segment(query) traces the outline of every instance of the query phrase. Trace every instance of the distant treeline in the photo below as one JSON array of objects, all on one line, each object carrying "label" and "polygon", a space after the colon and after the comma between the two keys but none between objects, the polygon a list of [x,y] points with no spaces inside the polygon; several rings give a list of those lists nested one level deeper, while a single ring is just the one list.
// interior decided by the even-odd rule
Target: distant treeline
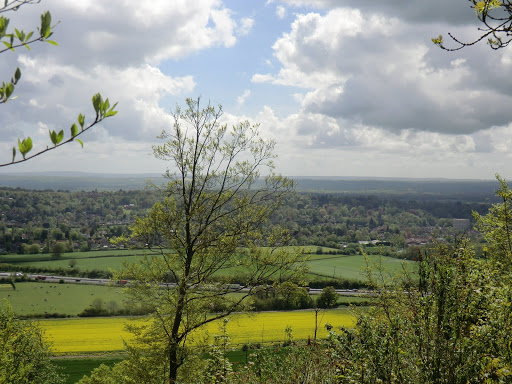
[{"label": "distant treeline", "polygon": [[[494,201],[495,182],[477,182],[361,180],[314,180],[311,182],[338,185],[362,189],[372,186],[382,188],[381,193],[356,192],[346,193],[295,192],[289,195],[272,217],[270,225],[280,225],[291,232],[291,245],[313,245],[335,249],[337,254],[358,254],[360,242],[379,241],[388,243],[392,248],[386,250],[387,255],[394,256],[412,241],[425,242],[432,238],[449,238],[459,234],[453,227],[453,219],[469,219],[467,230],[471,230],[473,211],[485,213]],[[27,253],[52,252],[58,242],[67,252],[106,248],[110,247],[109,238],[129,233],[129,227],[135,217],[142,217],[163,196],[156,190],[74,191],[31,190],[7,188],[0,188],[0,253]],[[299,179],[299,191],[301,186],[305,179]]]},{"label": "distant treeline", "polygon": [[[494,200],[497,183],[493,180],[412,179],[378,178],[370,179],[362,178],[324,177],[291,177],[297,182],[297,191],[312,193],[343,193],[396,195],[401,198],[430,199],[448,198],[453,199],[480,201],[486,199]],[[3,173],[0,177],[0,187],[24,188],[37,190],[86,191],[96,190],[100,191],[131,190],[140,190],[145,188],[149,182],[160,186],[167,181],[163,176],[156,174],[105,174],[83,173],[74,174],[49,172],[47,173],[29,173],[19,174]]]}]

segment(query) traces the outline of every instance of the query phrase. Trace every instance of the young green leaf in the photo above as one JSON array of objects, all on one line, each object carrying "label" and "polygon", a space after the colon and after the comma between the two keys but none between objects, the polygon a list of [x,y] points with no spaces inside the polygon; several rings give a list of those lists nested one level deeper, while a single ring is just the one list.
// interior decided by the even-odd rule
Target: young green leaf
[{"label": "young green leaf", "polygon": [[14,84],[10,83],[9,82],[6,86],[5,90],[5,94],[6,98],[9,98],[12,94],[14,90]]},{"label": "young green leaf", "polygon": [[49,37],[51,33],[51,15],[49,11],[48,11],[43,14],[41,14],[41,20],[40,37],[44,39],[45,39]]},{"label": "young green leaf", "polygon": [[32,149],[33,145],[32,140],[30,137],[26,137],[28,138],[24,140],[25,144],[26,151],[28,152]]},{"label": "young green leaf", "polygon": [[46,40],[44,41],[53,45],[58,46],[58,43],[54,41],[50,40]]},{"label": "young green leaf", "polygon": [[19,68],[20,67],[18,67],[15,72],[15,76],[14,74],[15,80],[16,82],[20,80],[19,79],[21,78],[21,72]]},{"label": "young green leaf", "polygon": [[18,147],[24,159],[25,159],[25,155],[32,149],[32,141],[30,137],[26,137],[28,138],[23,140],[18,139]]},{"label": "young green leaf", "polygon": [[85,119],[85,116],[80,113],[78,117],[78,121],[83,131]]},{"label": "young green leaf", "polygon": [[76,139],[74,140],[81,144],[82,149],[84,145],[83,143],[80,139]]},{"label": "young green leaf", "polygon": [[75,123],[71,126],[70,130],[71,128],[71,136],[74,137],[78,134],[78,128],[76,124]]},{"label": "young green leaf", "polygon": [[62,130],[58,133],[57,138],[57,144],[61,142],[64,136],[64,131]]},{"label": "young green leaf", "polygon": [[16,37],[21,41],[23,42],[24,41],[25,35],[23,31],[19,31],[16,27],[15,29]]},{"label": "young green leaf", "polygon": [[52,131],[49,130],[50,137],[52,142],[54,145],[55,147],[57,144],[57,135],[55,131],[54,130]]},{"label": "young green leaf", "polygon": [[100,114],[101,108],[101,104],[102,106],[103,102],[99,93],[97,93],[92,97],[92,101],[94,109],[96,113],[96,114],[97,119]]}]

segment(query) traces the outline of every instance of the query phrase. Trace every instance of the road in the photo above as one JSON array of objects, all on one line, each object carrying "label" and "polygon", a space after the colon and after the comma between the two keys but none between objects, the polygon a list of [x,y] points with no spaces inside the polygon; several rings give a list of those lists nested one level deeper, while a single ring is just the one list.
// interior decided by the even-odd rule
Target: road
[{"label": "road", "polygon": [[[77,283],[90,284],[105,285],[111,282],[109,279],[98,279],[75,277],[54,275],[36,274],[23,273],[22,275],[31,280],[38,281],[53,282],[58,283],[62,280],[66,283]],[[14,272],[0,272],[0,277],[9,277],[19,274]]]},{"label": "road", "polygon": [[[24,276],[29,279],[34,281],[58,283],[62,280],[66,283],[104,285],[111,283],[113,282],[108,279],[99,279],[63,276],[54,275],[36,274],[23,273]],[[363,296],[372,295],[372,292],[346,289],[337,289],[336,292],[341,296]],[[0,278],[6,277],[16,276],[22,272],[0,272]],[[322,289],[309,288],[309,294],[321,294]],[[233,291],[238,291],[245,292],[249,290],[249,288],[241,287],[236,284],[239,287],[233,288]],[[166,286],[169,284],[163,283],[162,286]]]}]

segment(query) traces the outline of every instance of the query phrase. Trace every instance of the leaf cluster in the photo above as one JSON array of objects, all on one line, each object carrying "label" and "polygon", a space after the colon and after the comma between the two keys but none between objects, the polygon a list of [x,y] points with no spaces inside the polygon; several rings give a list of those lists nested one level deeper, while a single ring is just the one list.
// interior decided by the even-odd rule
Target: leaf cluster
[{"label": "leaf cluster", "polygon": [[[78,124],[81,128],[80,132],[76,123],[72,124],[70,129],[71,137],[64,141],[64,131],[49,130],[49,134],[53,147],[48,147],[32,155],[27,157],[27,154],[33,149],[33,143],[31,138],[19,139],[17,148],[22,156],[21,160],[15,161],[17,151],[14,146],[12,150],[12,162],[3,164],[0,164],[0,168],[28,160],[48,151],[75,140],[83,147],[83,142],[76,137],[80,135],[104,119],[115,115],[118,111],[115,111],[116,103],[111,107],[108,97],[105,101],[99,93],[92,97],[92,102],[96,115],[94,120],[89,126],[85,126],[85,117],[80,113],[78,117]],[[52,24],[51,12],[47,11],[40,15],[40,24],[36,36],[33,31],[27,32],[14,28],[14,31],[8,33],[9,19],[4,16],[0,16],[0,41],[4,44],[6,48],[0,50],[0,54],[7,51],[15,51],[15,49],[22,46],[30,50],[30,45],[36,42],[45,42],[54,45],[58,45],[56,42],[50,39],[57,24]],[[0,88],[0,105],[10,100],[14,99],[13,94],[16,86],[21,77],[21,70],[17,67],[12,78],[7,82],[3,82]],[[22,5],[38,3],[38,0],[5,0],[3,7],[0,8],[0,13],[18,10]]]},{"label": "leaf cluster", "polygon": [[83,148],[83,141],[77,138],[79,136],[106,118],[117,114],[116,108],[117,104],[116,102],[111,108],[109,99],[104,100],[98,92],[92,97],[93,106],[96,112],[96,116],[93,122],[86,126],[85,123],[85,116],[81,112],[78,116],[78,125],[74,122],[70,128],[70,138],[64,141],[64,133],[63,129],[58,132],[54,130],[49,130],[49,134],[53,147],[48,147],[28,157],[27,156],[28,152],[32,150],[33,146],[32,139],[28,137],[22,140],[18,139],[18,149],[23,158],[20,160],[16,161],[16,156],[17,152],[15,147],[12,148],[12,162],[10,163],[0,164],[0,167],[7,166],[28,160],[68,143],[72,141],[77,141]]},{"label": "leaf cluster", "polygon": [[446,46],[442,35],[431,39],[433,43],[443,49],[449,51],[456,51],[466,47],[474,45],[483,40],[487,39],[487,42],[492,49],[497,50],[508,46],[512,39],[512,0],[469,0],[482,26],[477,29],[482,33],[477,39],[469,42],[464,42],[448,32],[448,34],[452,42],[456,43],[455,47]]},{"label": "leaf cluster", "polygon": [[512,290],[508,284],[503,284],[498,272],[492,269],[485,260],[476,259],[471,249],[463,242],[451,249],[441,245],[431,253],[423,255],[419,264],[418,277],[406,276],[401,283],[390,286],[380,286],[378,305],[369,311],[358,313],[358,323],[356,329],[344,329],[331,335],[332,347],[339,364],[339,383],[379,382],[402,383],[509,383],[512,362],[508,337],[512,325],[511,308]]},{"label": "leaf cluster", "polygon": [[5,384],[10,383],[29,384],[64,383],[65,379],[62,375],[57,373],[56,367],[51,363],[49,346],[43,341],[41,329],[36,325],[26,321],[22,321],[16,318],[8,302],[5,300],[3,304],[0,308],[0,383]]}]

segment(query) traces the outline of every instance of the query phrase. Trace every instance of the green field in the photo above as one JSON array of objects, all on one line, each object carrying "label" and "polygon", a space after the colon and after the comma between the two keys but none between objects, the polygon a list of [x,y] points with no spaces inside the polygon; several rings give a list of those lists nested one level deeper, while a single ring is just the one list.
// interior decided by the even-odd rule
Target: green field
[{"label": "green field", "polygon": [[32,266],[46,268],[69,268],[69,264],[70,260],[76,260],[76,268],[83,270],[92,270],[96,269],[100,270],[121,269],[123,261],[130,262],[135,261],[136,257],[144,254],[145,250],[106,250],[104,251],[76,252],[63,254],[61,258],[57,260],[52,259],[52,254],[22,255],[6,255],[0,256],[0,263],[8,263],[23,266]]},{"label": "green field", "polygon": [[[309,271],[310,274],[333,278],[341,278],[349,280],[357,280],[366,281],[365,269],[367,268],[365,257],[361,255],[352,255],[348,256],[340,255],[335,256],[331,255],[316,255],[308,261]],[[367,259],[372,270],[377,271],[380,267],[387,274],[393,276],[401,273],[404,267],[410,270],[416,264],[413,262],[389,257],[369,255]]]},{"label": "green field", "polygon": [[[30,266],[53,269],[60,268],[66,269],[70,267],[70,259],[77,263],[75,267],[81,270],[92,270],[96,269],[105,271],[121,269],[123,262],[132,262],[144,254],[145,250],[107,250],[103,251],[65,253],[60,260],[52,260],[50,255],[10,255],[0,256],[0,262],[9,263],[22,266]],[[346,255],[318,254],[314,253],[317,247],[307,246],[303,248],[307,253],[310,280],[316,280],[320,278],[353,280],[354,281],[367,281],[365,270],[367,266],[365,257],[361,255]],[[410,270],[415,264],[414,262],[383,256],[368,255],[367,259],[374,271],[381,269],[385,275],[392,276],[399,274],[406,268]],[[226,269],[217,273],[222,274],[228,275],[232,274],[234,270]],[[323,252],[329,252],[330,248],[322,248]]]},{"label": "green field", "polygon": [[122,361],[123,357],[113,357],[111,358],[65,358],[52,360],[53,364],[60,368],[59,372],[68,375],[66,384],[72,384],[78,382],[84,375],[88,375],[96,368],[100,366],[98,365],[104,364],[108,366],[112,366],[116,363]]},{"label": "green field", "polygon": [[115,301],[121,309],[123,306],[122,288],[116,287],[74,284],[61,284],[41,282],[26,282],[22,283],[16,283],[16,291],[9,285],[0,285],[0,301],[5,298],[10,302],[15,312],[19,315],[42,315],[46,313],[57,313],[75,316],[82,311],[91,305],[92,301],[96,298],[101,298],[106,304],[110,301]]},{"label": "green field", "polygon": [[[42,282],[24,282],[22,283],[16,283],[16,290],[13,290],[12,286],[8,284],[0,285],[0,302],[4,299],[8,300],[17,314],[23,316],[32,316],[39,315],[44,316],[45,313],[57,313],[69,316],[75,316],[91,305],[92,301],[96,298],[101,298],[106,305],[111,301],[117,302],[118,308],[123,308],[125,298],[120,287],[105,286],[81,284],[61,284]],[[339,305],[350,303],[368,303],[372,298],[351,296],[347,297],[339,296],[338,301]],[[237,295],[236,292],[231,295]]]}]

